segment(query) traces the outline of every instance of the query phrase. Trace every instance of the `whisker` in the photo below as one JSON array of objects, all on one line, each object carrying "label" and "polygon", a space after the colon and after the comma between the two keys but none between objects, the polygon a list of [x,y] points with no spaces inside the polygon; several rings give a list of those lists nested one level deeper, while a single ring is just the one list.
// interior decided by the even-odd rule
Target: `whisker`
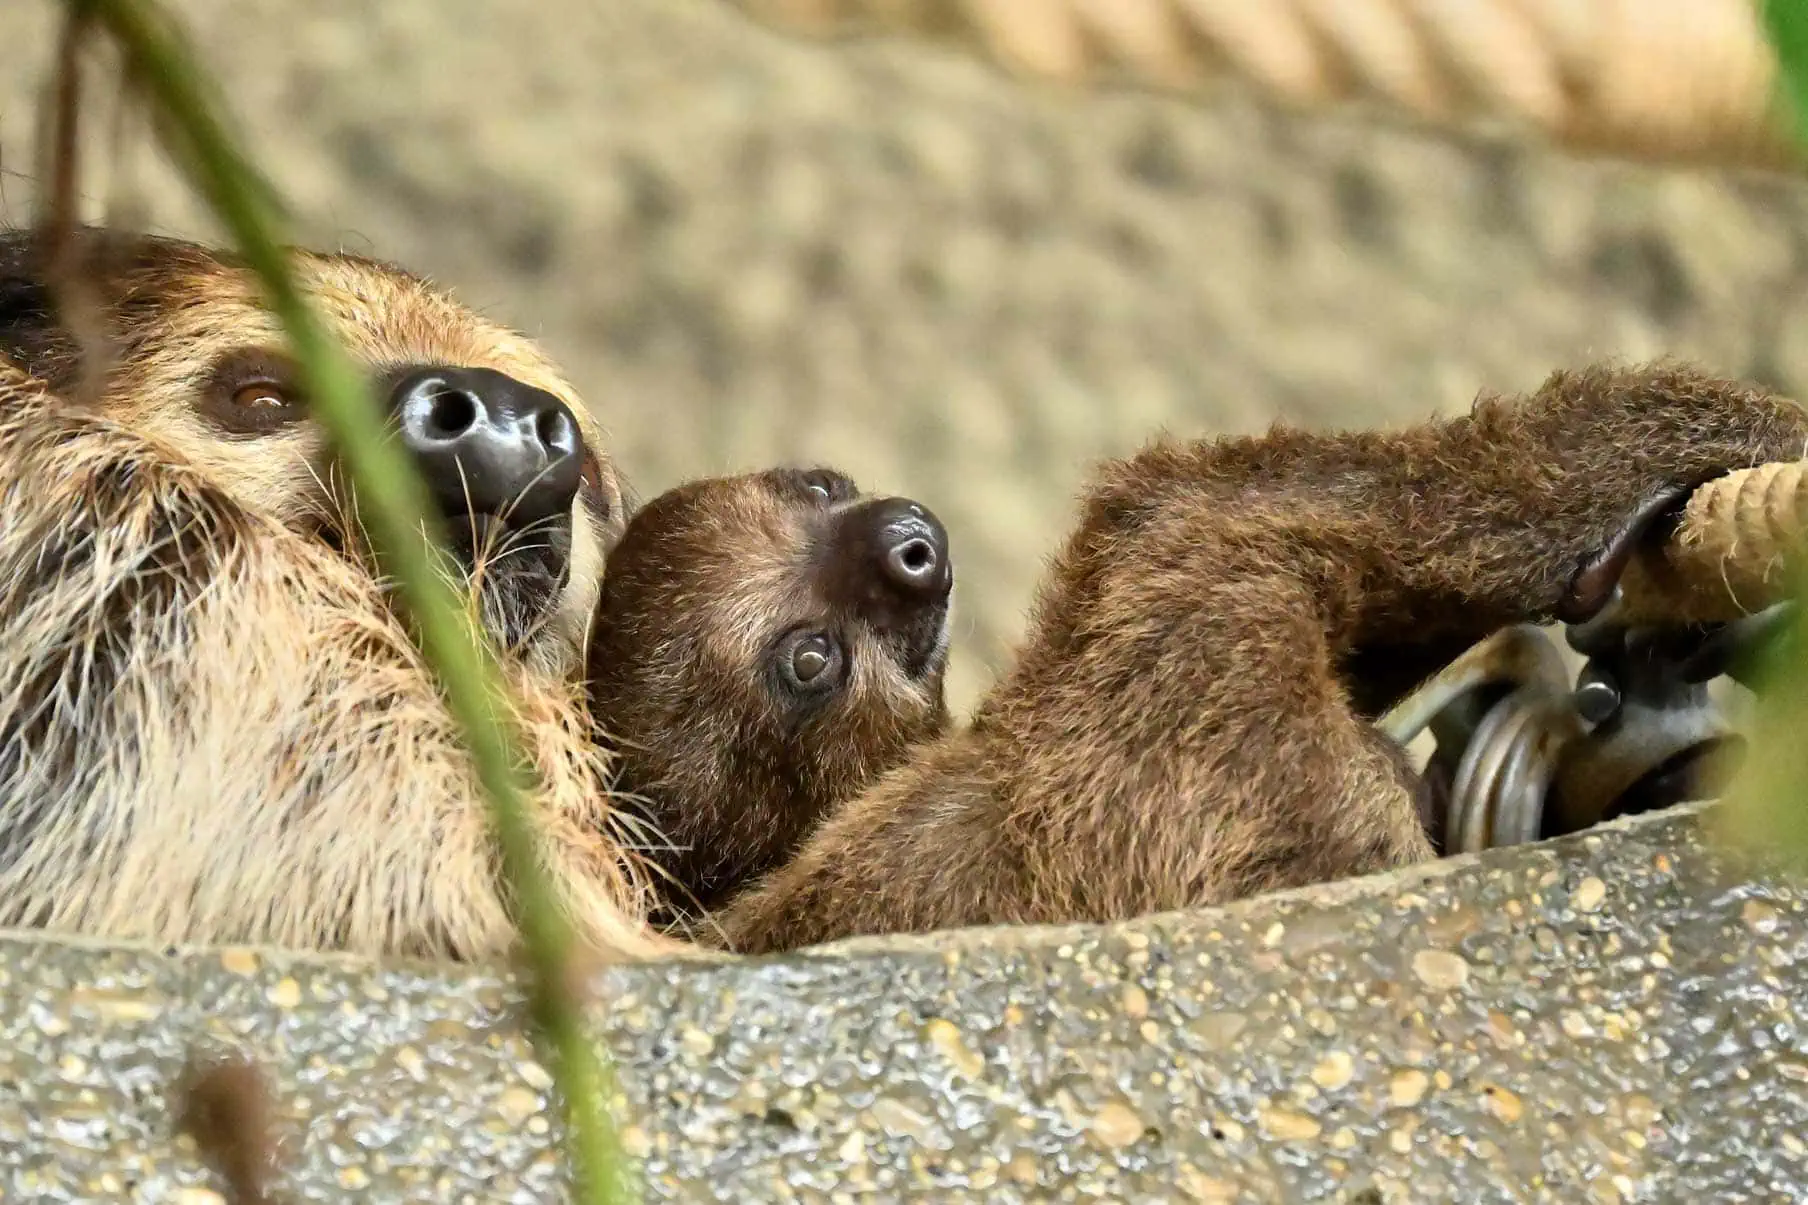
[{"label": "whisker", "polygon": [[557,458],[550,460],[530,478],[505,505],[498,518],[506,523],[528,492],[544,478],[558,462]]}]

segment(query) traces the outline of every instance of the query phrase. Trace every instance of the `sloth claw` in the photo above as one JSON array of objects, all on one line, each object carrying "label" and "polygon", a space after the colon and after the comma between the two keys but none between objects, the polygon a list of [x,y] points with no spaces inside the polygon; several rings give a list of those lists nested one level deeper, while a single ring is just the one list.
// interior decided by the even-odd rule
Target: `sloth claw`
[{"label": "sloth claw", "polygon": [[1620,579],[1634,555],[1662,533],[1674,520],[1681,504],[1692,491],[1684,486],[1670,486],[1662,489],[1639,505],[1602,547],[1587,557],[1572,578],[1555,611],[1556,618],[1565,624],[1581,624],[1601,613],[1616,596]]}]

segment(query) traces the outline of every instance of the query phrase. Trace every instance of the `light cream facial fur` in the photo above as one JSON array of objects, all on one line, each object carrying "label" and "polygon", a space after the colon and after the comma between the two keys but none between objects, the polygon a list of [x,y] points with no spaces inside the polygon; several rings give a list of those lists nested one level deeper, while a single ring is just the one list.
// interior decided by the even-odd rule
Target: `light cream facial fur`
[{"label": "light cream facial fur", "polygon": [[[124,292],[147,305],[144,317],[129,310],[115,320],[123,347],[99,402],[104,413],[194,466],[243,505],[292,526],[336,505],[344,487],[327,462],[323,430],[311,421],[252,438],[224,438],[198,411],[194,400],[209,386],[208,373],[221,358],[244,349],[282,349],[286,342],[278,319],[261,304],[257,283],[242,268],[191,256],[174,265],[152,266],[133,275]],[[436,365],[492,369],[557,396],[571,409],[593,458],[593,489],[602,507],[574,501],[569,581],[537,640],[526,651],[552,673],[574,669],[588,619],[594,610],[605,555],[621,530],[622,499],[602,429],[567,380],[533,342],[466,309],[419,279],[365,259],[303,252],[294,261],[304,287],[354,359],[375,376],[412,366]]]},{"label": "light cream facial fur", "polygon": [[[514,925],[478,781],[434,680],[366,564],[311,535],[306,521],[317,501],[318,433],[305,423],[268,438],[224,439],[189,404],[207,365],[230,348],[282,342],[244,276],[188,244],[152,242],[107,280],[122,336],[104,390],[78,404],[46,380],[69,366],[55,331],[30,330],[31,296],[16,244],[0,246],[16,305],[4,347],[44,375],[0,361],[0,926],[37,926],[104,939],[253,944],[457,958],[497,957],[513,946]],[[547,880],[587,946],[602,956],[640,956],[673,947],[647,930],[647,883],[623,845],[573,660],[622,508],[606,455],[599,455],[607,519],[579,506],[577,552],[554,653],[507,660],[518,731],[544,785],[534,807],[546,837]],[[495,368],[566,398],[598,453],[603,439],[568,385],[528,341],[480,319],[403,273],[351,258],[306,255],[300,262],[311,289],[361,362],[376,368],[423,361]]]}]

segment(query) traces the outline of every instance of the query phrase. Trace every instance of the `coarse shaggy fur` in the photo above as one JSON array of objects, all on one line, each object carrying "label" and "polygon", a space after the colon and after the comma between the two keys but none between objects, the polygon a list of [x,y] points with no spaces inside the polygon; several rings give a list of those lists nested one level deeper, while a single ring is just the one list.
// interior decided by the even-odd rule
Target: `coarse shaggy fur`
[{"label": "coarse shaggy fur", "polygon": [[[1160,442],[1101,469],[1042,587],[1020,654],[966,726],[948,726],[938,690],[945,629],[904,641],[861,618],[846,681],[862,705],[814,727],[761,694],[771,636],[821,592],[828,527],[772,474],[696,484],[646,508],[625,540],[620,492],[594,422],[537,348],[398,269],[354,256],[298,254],[298,269],[353,352],[377,378],[423,363],[490,368],[568,400],[592,454],[548,584],[478,555],[465,583],[520,699],[517,719],[542,777],[549,882],[595,952],[628,957],[677,948],[645,923],[652,894],[610,793],[610,745],[654,751],[641,787],[670,793],[660,822],[716,835],[706,868],[733,886],[713,915],[715,939],[743,952],[789,949],[836,937],[981,924],[1112,920],[1396,866],[1429,857],[1418,777],[1369,719],[1427,669],[1504,624],[1589,615],[1673,501],[1722,472],[1805,453],[1808,421],[1794,403],[1674,364],[1561,372],[1526,397],[1482,399],[1469,415],[1383,431]],[[105,333],[109,358],[87,357],[51,304],[48,263],[28,236],[0,238],[0,894],[0,923],[163,942],[250,942],[461,958],[502,954],[514,932],[473,770],[431,678],[361,547],[355,507],[317,430],[285,396],[280,337],[246,274],[219,253],[163,239],[96,240],[80,326]],[[585,686],[607,695],[623,730],[596,732]],[[241,385],[270,378],[274,399]]]},{"label": "coarse shaggy fur", "polygon": [[[283,338],[246,272],[223,255],[185,242],[83,231],[84,291],[98,310],[86,316],[107,338],[101,372],[83,377],[83,349],[56,314],[43,245],[26,233],[0,238],[0,654],[0,924],[157,942],[248,943],[460,958],[500,954],[513,944],[512,918],[474,769],[429,672],[360,545],[355,510],[315,424],[299,420],[256,431],[223,410],[244,371],[283,381]],[[296,270],[352,354],[376,375],[419,363],[490,367],[567,399],[594,454],[569,526],[568,571],[531,626],[514,629],[482,601],[483,564],[468,580],[473,603],[506,647],[503,663],[519,700],[518,726],[545,785],[536,810],[548,833],[548,878],[590,947],[628,956],[665,948],[645,926],[646,884],[622,846],[576,673],[607,550],[620,533],[621,496],[593,418],[531,341],[484,320],[409,273],[359,256],[297,253]]]}]

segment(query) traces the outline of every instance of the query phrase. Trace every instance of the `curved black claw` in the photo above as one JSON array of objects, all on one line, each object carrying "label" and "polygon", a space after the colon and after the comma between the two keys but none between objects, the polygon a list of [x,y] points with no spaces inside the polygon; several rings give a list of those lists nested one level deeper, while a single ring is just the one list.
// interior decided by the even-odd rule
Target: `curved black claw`
[{"label": "curved black claw", "polygon": [[1567,624],[1581,624],[1601,613],[1614,598],[1620,579],[1633,556],[1650,542],[1661,537],[1674,522],[1683,502],[1692,491],[1685,486],[1672,486],[1661,490],[1637,508],[1601,548],[1587,558],[1572,578],[1565,595],[1556,608],[1556,619]]}]

